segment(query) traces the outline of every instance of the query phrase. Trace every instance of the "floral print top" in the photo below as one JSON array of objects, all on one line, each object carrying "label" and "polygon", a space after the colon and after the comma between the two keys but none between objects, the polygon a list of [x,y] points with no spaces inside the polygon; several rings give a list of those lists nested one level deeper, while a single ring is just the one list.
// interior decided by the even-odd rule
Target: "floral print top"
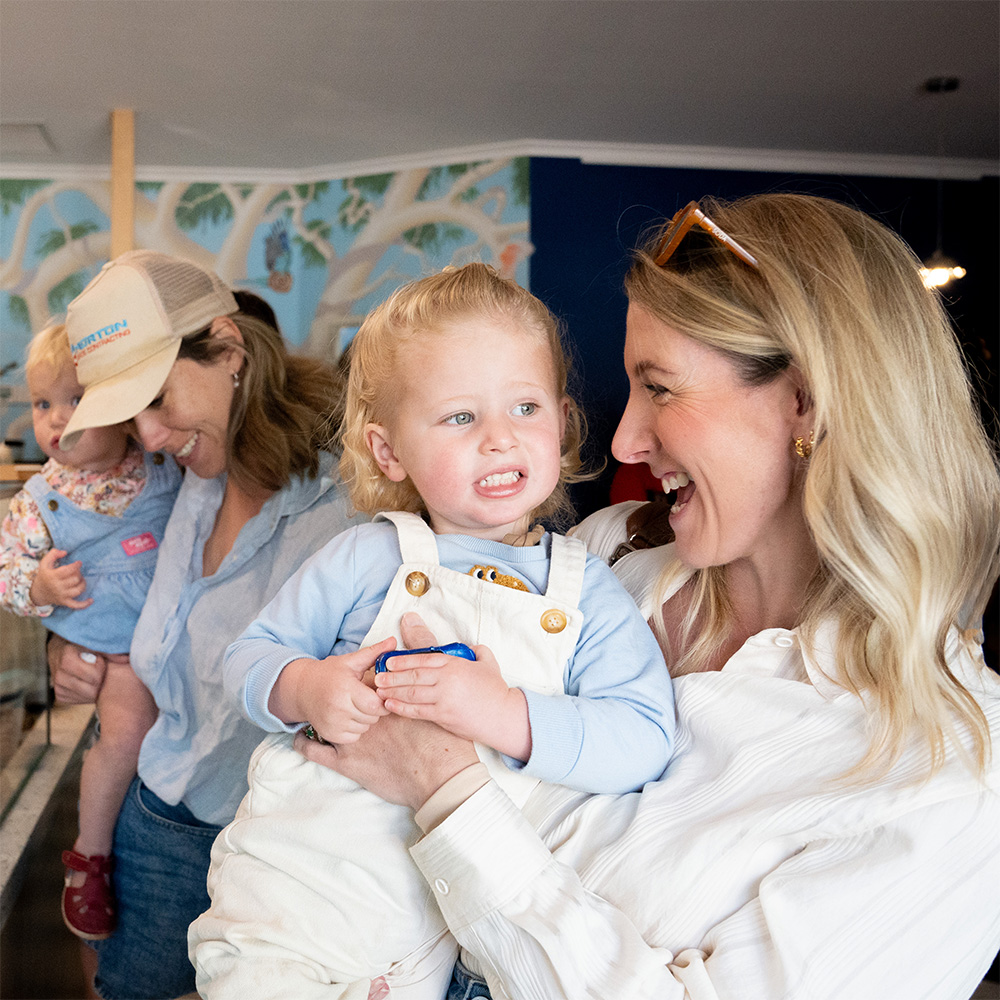
[{"label": "floral print top", "polygon": [[[22,616],[48,617],[54,608],[50,605],[34,605],[30,599],[29,592],[41,559],[54,545],[35,501],[25,488],[10,500],[9,511],[0,526],[0,606]],[[42,467],[40,473],[52,487],[80,509],[120,517],[142,490],[146,481],[144,452],[140,444],[130,440],[128,450],[122,462],[106,472],[94,472],[73,468],[50,458]]]}]

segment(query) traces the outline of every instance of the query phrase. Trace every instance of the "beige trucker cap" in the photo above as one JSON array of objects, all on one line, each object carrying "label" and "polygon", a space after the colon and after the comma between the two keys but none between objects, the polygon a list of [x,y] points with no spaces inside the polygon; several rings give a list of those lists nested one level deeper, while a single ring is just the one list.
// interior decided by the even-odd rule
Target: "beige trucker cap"
[{"label": "beige trucker cap", "polygon": [[124,253],[108,263],[70,304],[67,311],[66,327],[77,376],[85,391],[60,440],[61,449],[71,448],[83,430],[127,421],[148,406],[160,391],[176,359],[183,336],[206,329],[216,317],[230,315],[239,309],[233,294],[215,274],[185,259],[145,249]]}]

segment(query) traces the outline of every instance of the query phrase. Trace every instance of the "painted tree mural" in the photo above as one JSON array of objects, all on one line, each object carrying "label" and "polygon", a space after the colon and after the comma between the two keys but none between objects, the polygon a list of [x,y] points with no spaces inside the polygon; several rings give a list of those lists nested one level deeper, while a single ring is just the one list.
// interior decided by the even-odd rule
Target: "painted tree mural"
[{"label": "painted tree mural", "polygon": [[[185,256],[215,270],[229,285],[255,290],[270,302],[289,341],[299,351],[335,360],[367,311],[404,282],[448,265],[483,259],[526,285],[529,243],[527,159],[521,158],[418,169],[314,183],[141,182],[136,185],[135,245]],[[107,182],[0,179],[0,364],[18,384],[24,380],[17,368],[30,334],[60,313],[110,256],[110,188]],[[9,403],[24,398],[19,386],[7,393]]]}]

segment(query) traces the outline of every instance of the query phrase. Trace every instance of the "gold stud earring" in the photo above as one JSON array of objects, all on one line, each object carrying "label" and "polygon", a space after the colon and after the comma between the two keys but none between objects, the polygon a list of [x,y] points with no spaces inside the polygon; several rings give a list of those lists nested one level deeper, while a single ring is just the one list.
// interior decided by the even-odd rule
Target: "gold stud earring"
[{"label": "gold stud earring", "polygon": [[815,442],[814,430],[811,430],[807,440],[800,436],[794,439],[794,444],[795,452],[800,458],[807,459],[811,456]]}]

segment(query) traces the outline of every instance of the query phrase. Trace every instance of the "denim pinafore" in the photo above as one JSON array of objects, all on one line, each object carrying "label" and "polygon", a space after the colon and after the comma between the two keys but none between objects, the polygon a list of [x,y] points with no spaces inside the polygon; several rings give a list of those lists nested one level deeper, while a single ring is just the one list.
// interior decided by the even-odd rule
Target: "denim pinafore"
[{"label": "denim pinafore", "polygon": [[146,483],[120,517],[77,508],[65,495],[53,489],[41,474],[33,475],[24,486],[34,500],[56,548],[67,551],[64,562],[80,561],[87,589],[81,597],[94,599],[89,607],[77,610],[58,606],[44,621],[47,628],[65,639],[101,653],[127,653],[154,572],[158,550],[181,480],[180,468],[163,453],[145,453]]},{"label": "denim pinafore", "polygon": [[[395,524],[403,558],[377,617],[365,639],[365,647],[392,634],[402,648],[399,625],[402,614],[416,611],[441,642],[462,641],[469,645],[487,644],[496,656],[504,679],[511,687],[522,687],[548,696],[563,693],[566,664],[574,654],[584,620],[579,606],[587,555],[583,542],[557,534],[551,536],[550,566],[545,594],[536,594],[505,586],[440,565],[434,532],[419,516],[402,511],[377,515]],[[477,745],[477,751],[495,779],[518,806],[522,806],[539,781],[507,767],[497,751]]]}]

